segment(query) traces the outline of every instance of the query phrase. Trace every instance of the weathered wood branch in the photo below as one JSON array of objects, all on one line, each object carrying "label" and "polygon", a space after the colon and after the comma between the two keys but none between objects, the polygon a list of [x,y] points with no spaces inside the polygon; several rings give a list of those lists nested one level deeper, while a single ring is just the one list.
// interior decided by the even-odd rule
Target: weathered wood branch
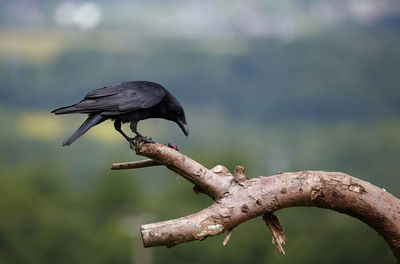
[{"label": "weathered wood branch", "polygon": [[156,143],[149,144],[144,144],[136,154],[142,155],[157,161],[164,165],[168,168],[179,174],[186,179],[194,184],[197,188],[197,189],[215,199],[222,196],[230,186],[233,178],[232,176],[221,177],[217,174],[195,161],[172,148]]},{"label": "weathered wood branch", "polygon": [[144,246],[148,247],[164,245],[170,247],[180,243],[196,240],[202,240],[226,231],[230,232],[240,223],[261,215],[274,234],[274,241],[281,245],[286,239],[277,219],[266,216],[278,209],[297,206],[311,206],[331,209],[357,218],[364,222],[377,231],[386,241],[391,248],[396,258],[400,262],[400,200],[384,190],[369,183],[340,172],[311,171],[293,172],[288,172],[266,177],[260,176],[256,178],[248,179],[244,174],[244,168],[238,166],[233,176],[223,166],[219,165],[210,170],[179,152],[160,144],[144,144],[137,154],[146,156],[162,164],[181,175],[194,184],[198,189],[212,197],[215,201],[211,206],[196,213],[176,219],[141,226],[141,230]]},{"label": "weathered wood branch", "polygon": [[134,161],[130,162],[116,163],[112,164],[111,168],[109,169],[113,170],[132,169],[149,167],[154,166],[158,166],[163,165],[157,161],[150,159],[146,159],[148,160]]}]

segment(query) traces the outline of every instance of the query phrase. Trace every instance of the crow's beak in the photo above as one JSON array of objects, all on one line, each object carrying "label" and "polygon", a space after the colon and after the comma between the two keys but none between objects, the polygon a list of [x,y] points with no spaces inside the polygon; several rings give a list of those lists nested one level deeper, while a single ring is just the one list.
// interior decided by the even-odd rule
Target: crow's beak
[{"label": "crow's beak", "polygon": [[188,136],[189,132],[189,129],[186,123],[186,121],[184,121],[178,120],[177,123],[182,130],[185,135]]}]

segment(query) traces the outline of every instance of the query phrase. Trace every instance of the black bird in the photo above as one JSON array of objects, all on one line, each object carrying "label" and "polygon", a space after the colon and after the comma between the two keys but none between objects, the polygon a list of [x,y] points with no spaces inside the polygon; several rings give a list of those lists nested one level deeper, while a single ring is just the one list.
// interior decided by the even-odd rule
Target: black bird
[{"label": "black bird", "polygon": [[[163,118],[177,123],[187,137],[189,133],[183,108],[177,99],[161,85],[153,82],[143,81],[132,81],[128,82],[124,82],[118,85],[105,87],[91,91],[85,96],[83,100],[76,104],[51,111],[57,115],[61,114],[80,113],[88,114],[89,116],[85,122],[74,132],[74,134],[63,142],[63,146],[69,145],[86,132],[92,127],[108,119],[114,120],[114,126],[117,131],[123,135],[126,140],[130,143],[131,148],[133,148],[135,140],[139,138],[143,142],[152,142],[151,139],[140,134],[137,130],[137,125],[140,120],[152,118]],[[130,122],[130,129],[137,135],[132,138],[128,137],[121,129],[121,123]]]}]

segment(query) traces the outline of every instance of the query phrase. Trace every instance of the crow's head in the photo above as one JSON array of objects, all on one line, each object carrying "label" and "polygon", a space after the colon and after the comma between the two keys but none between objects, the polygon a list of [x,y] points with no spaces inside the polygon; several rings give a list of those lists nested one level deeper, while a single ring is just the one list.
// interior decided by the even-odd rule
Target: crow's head
[{"label": "crow's head", "polygon": [[185,114],[183,108],[179,105],[174,106],[176,107],[172,107],[168,110],[172,111],[168,114],[171,114],[171,120],[177,123],[182,130],[185,135],[188,136],[189,133],[189,129],[186,121]]},{"label": "crow's head", "polygon": [[170,94],[166,95],[169,97],[167,101],[168,101],[166,109],[166,119],[168,119],[177,123],[182,130],[187,137],[189,133],[189,129],[186,121],[185,114],[184,110],[177,99],[175,98]]}]

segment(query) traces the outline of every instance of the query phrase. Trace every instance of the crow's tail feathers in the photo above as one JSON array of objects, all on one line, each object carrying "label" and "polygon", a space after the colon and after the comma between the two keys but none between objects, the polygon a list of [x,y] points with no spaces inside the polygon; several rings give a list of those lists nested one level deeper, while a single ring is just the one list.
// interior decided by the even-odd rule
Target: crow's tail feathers
[{"label": "crow's tail feathers", "polygon": [[63,107],[56,109],[50,112],[55,114],[57,115],[62,114],[74,113],[78,113],[79,111],[80,110],[75,107],[76,105],[75,103],[74,105]]},{"label": "crow's tail feathers", "polygon": [[107,119],[100,114],[96,114],[98,115],[90,115],[86,121],[74,132],[72,136],[65,140],[62,145],[65,146],[67,146],[71,144],[77,139],[85,133],[92,127],[106,120]]}]

